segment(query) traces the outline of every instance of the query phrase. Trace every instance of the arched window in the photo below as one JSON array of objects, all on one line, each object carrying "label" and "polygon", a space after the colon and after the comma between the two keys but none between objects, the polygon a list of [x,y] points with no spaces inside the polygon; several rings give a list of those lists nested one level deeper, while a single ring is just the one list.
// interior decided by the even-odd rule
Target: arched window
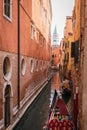
[{"label": "arched window", "polygon": [[38,59],[36,62],[36,71],[38,71]]},{"label": "arched window", "polygon": [[40,61],[40,68],[42,71],[42,61]]},{"label": "arched window", "polygon": [[21,69],[22,75],[24,75],[26,71],[26,63],[24,57],[21,62]]},{"label": "arched window", "polygon": [[32,74],[34,70],[34,63],[32,58],[30,64],[30,70]]}]

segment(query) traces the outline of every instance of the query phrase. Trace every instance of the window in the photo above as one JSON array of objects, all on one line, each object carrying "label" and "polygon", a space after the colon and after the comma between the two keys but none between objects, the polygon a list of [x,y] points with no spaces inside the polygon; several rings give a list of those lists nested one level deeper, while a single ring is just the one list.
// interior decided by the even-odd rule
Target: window
[{"label": "window", "polygon": [[47,25],[47,11],[45,11],[45,25]]},{"label": "window", "polygon": [[42,70],[42,61],[40,61],[40,70]]},{"label": "window", "polygon": [[41,47],[43,44],[43,37],[40,33],[39,35],[39,40]]},{"label": "window", "polygon": [[11,5],[12,1],[13,0],[4,0],[4,15],[6,18],[11,20],[12,18],[12,3]]},{"label": "window", "polygon": [[10,61],[9,57],[5,57],[3,63],[3,71],[4,77],[8,82],[10,80],[12,71],[11,61]]},{"label": "window", "polygon": [[54,55],[52,55],[52,58],[54,58]]},{"label": "window", "polygon": [[35,29],[33,25],[31,25],[31,38],[33,39],[35,36]]},{"label": "window", "polygon": [[47,43],[46,42],[45,38],[43,38],[43,44]]},{"label": "window", "polygon": [[32,59],[31,60],[30,65],[30,70],[32,74],[34,70],[34,63]]},{"label": "window", "polygon": [[39,33],[37,29],[35,35],[37,43],[39,42]]},{"label": "window", "polygon": [[26,70],[26,63],[24,57],[21,62],[21,69],[22,75],[24,75]]},{"label": "window", "polygon": [[40,18],[42,18],[42,9],[43,5],[42,0],[40,0]]},{"label": "window", "polygon": [[43,36],[41,34],[41,40],[40,43],[42,47],[43,41]]},{"label": "window", "polygon": [[36,62],[36,71],[38,71],[38,59]]},{"label": "window", "polygon": [[67,54],[67,63],[69,60],[69,51]]},{"label": "window", "polygon": [[69,48],[69,40],[67,43],[67,47]]}]

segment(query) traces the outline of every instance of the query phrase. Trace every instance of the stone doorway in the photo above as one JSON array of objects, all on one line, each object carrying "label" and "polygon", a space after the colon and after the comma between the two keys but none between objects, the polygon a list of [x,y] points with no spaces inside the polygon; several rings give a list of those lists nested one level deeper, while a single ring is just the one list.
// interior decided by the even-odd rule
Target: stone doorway
[{"label": "stone doorway", "polygon": [[11,90],[10,85],[7,85],[5,89],[4,96],[5,101],[4,108],[4,124],[6,129],[10,124],[10,116],[11,118],[10,112],[11,114],[10,109],[10,102]]}]

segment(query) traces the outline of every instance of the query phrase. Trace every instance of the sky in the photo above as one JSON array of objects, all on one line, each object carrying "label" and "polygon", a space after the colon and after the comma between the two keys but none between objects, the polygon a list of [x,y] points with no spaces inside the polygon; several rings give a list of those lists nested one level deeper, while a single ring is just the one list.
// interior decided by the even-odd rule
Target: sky
[{"label": "sky", "polygon": [[72,16],[72,12],[74,5],[74,0],[51,0],[52,8],[52,22],[51,31],[51,35],[52,35],[56,24],[59,39],[59,43],[63,37],[63,33],[65,24],[66,16]]}]

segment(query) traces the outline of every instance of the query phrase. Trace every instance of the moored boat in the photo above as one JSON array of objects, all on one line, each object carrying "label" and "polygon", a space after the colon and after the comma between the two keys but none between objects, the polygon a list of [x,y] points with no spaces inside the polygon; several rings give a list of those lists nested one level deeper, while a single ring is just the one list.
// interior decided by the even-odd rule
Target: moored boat
[{"label": "moored boat", "polygon": [[47,124],[47,129],[45,130],[73,130],[73,125],[70,114],[69,113],[68,109],[63,100],[61,96],[57,95],[56,99],[55,100],[54,106],[51,108],[50,113]]},{"label": "moored boat", "polygon": [[62,95],[63,99],[70,99],[72,92],[72,88],[71,81],[67,79],[65,79],[62,83]]},{"label": "moored boat", "polygon": [[71,89],[65,88],[63,89],[62,90],[62,96],[68,98],[72,97],[71,96]]}]

